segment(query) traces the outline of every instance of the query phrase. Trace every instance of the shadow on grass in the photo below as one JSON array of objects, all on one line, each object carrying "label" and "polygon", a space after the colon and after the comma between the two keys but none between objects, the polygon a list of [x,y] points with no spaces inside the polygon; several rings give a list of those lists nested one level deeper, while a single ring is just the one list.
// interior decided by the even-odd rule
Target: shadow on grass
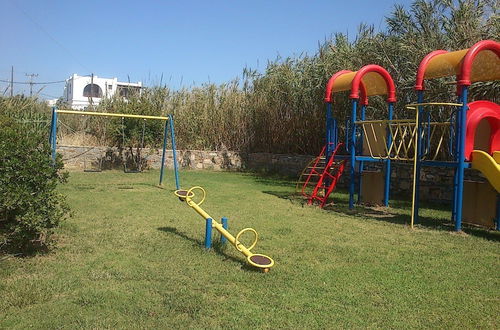
[{"label": "shadow on grass", "polygon": [[[350,210],[348,206],[348,196],[340,191],[333,197],[334,203],[326,204],[323,210],[327,212],[334,212],[352,216],[369,220],[381,221],[406,226],[410,226],[411,222],[411,214],[400,213],[406,211],[411,208],[411,202],[403,200],[391,200],[391,207],[372,207],[361,205],[355,205],[355,210]],[[435,230],[450,231],[454,231],[454,223],[451,223],[448,218],[451,214],[448,207],[442,204],[429,203],[425,203],[421,209],[425,209],[431,212],[447,212],[447,216],[439,215],[435,217],[423,216],[419,215],[419,224],[416,226]],[[497,242],[500,241],[500,232],[498,231],[463,223],[462,230],[466,234]],[[300,194],[283,191],[262,191],[264,193],[288,200],[292,203],[303,207],[307,205],[307,201]]]},{"label": "shadow on grass", "polygon": [[[215,252],[224,256],[225,260],[229,260],[233,262],[241,264],[241,269],[247,271],[256,272],[260,272],[260,270],[256,268],[251,266],[245,262],[245,258],[242,254],[242,259],[236,258],[225,253],[225,251],[230,243],[222,244],[218,241],[212,241],[212,248]],[[168,233],[176,235],[184,239],[194,243],[199,246],[204,246],[204,242],[198,239],[193,238],[179,231],[173,227],[161,227],[157,229],[159,230]]]},{"label": "shadow on grass", "polygon": [[269,173],[244,172],[244,174],[250,177],[257,183],[258,183],[270,186],[290,187],[296,185],[296,178],[288,176],[283,176],[275,174]]},{"label": "shadow on grass", "polygon": [[[5,243],[0,244],[0,262],[6,260],[10,258],[30,258],[47,255],[54,251],[58,247],[53,243],[57,243],[57,238],[55,241],[51,241],[48,245],[46,244],[34,243],[23,246],[24,247],[15,246]],[[3,238],[0,232],[0,240]]]}]

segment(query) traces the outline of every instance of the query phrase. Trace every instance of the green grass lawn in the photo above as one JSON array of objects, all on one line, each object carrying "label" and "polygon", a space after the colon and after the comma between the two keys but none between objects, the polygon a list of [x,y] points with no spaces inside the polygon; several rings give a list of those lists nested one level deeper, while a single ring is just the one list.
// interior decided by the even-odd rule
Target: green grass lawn
[{"label": "green grass lawn", "polygon": [[237,173],[197,171],[180,172],[183,186],[201,185],[209,193],[203,207],[215,218],[228,217],[230,231],[234,234],[246,227],[253,227],[260,233],[260,239],[254,251],[271,256],[277,264],[267,275],[245,266],[244,257],[230,245],[207,251],[203,248],[204,220],[172,194],[173,189],[155,188],[158,172],[126,174],[120,172],[72,173],[69,182],[61,188],[74,213],[57,232],[58,247],[47,254],[23,258],[3,257],[0,263],[0,328],[214,328],[335,328],[339,327],[420,328],[498,328],[500,300],[499,233],[480,229],[471,229],[461,234],[453,233],[441,222],[449,217],[449,212],[429,208],[422,211],[425,224],[413,230],[408,227],[409,203],[395,202],[395,209],[360,209],[354,214],[345,207],[346,195],[341,193],[334,195],[340,203],[324,210],[306,205],[293,196],[294,182]]}]

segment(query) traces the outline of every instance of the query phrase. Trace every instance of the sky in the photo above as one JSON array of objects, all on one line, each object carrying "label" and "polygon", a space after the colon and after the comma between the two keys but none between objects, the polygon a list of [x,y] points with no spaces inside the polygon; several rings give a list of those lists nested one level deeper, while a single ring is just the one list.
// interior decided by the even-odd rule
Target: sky
[{"label": "sky", "polygon": [[[65,80],[74,73],[81,75],[93,74],[107,78],[117,77],[119,81],[143,82],[147,86],[158,85],[162,76],[162,83],[172,88],[187,87],[207,82],[222,83],[241,75],[243,68],[248,67],[263,71],[268,60],[307,53],[312,55],[318,50],[318,44],[336,32],[348,33],[353,39],[360,23],[373,24],[376,30],[385,29],[385,17],[391,13],[395,4],[410,6],[410,0],[352,0],[348,1],[324,0],[251,0],[232,1],[213,0],[171,1],[135,0],[109,1],[89,0],[84,1],[52,0],[0,0],[0,80],[10,80],[11,66],[14,66],[14,82],[26,82],[30,80],[29,74],[38,74],[32,81],[39,83]],[[64,83],[33,85],[33,91],[45,99],[56,98],[63,94]],[[14,92],[29,95],[29,84],[15,84]],[[8,83],[0,82],[0,95],[7,91]]]}]

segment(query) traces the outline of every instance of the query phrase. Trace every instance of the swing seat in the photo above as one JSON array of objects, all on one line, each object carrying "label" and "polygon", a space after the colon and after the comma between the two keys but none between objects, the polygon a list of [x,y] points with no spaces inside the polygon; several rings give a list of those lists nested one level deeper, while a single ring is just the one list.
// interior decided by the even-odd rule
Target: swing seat
[{"label": "swing seat", "polygon": [[[181,202],[184,202],[186,199],[188,195],[188,191],[186,190],[182,190],[182,189],[180,190],[176,190],[174,193],[178,198]],[[190,192],[189,195],[190,198],[194,197],[194,193],[192,192]]]},{"label": "swing seat", "polygon": [[97,163],[97,166],[95,168],[89,167],[88,169],[87,164],[87,162],[92,165],[92,161],[88,161],[87,158],[84,158],[84,167],[83,171],[89,173],[95,173],[102,172],[102,158],[98,158],[95,162]]},{"label": "swing seat", "polygon": [[[123,168],[124,173],[139,173],[143,172],[143,167],[141,163],[142,159],[141,160],[140,152],[137,156],[132,154],[131,158],[126,157],[122,158]],[[131,164],[134,166],[130,167],[127,167],[127,164]]]},{"label": "swing seat", "polygon": [[141,168],[133,169],[128,169],[125,164],[123,165],[124,169],[124,173],[141,173],[142,171],[142,169]]}]

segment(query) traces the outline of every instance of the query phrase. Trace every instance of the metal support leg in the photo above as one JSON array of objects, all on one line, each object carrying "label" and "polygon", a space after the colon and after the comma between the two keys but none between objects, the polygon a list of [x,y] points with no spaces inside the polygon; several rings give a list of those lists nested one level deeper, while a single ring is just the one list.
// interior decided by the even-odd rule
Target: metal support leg
[{"label": "metal support leg", "polygon": [[168,127],[168,121],[166,121],[165,124],[164,129],[163,146],[162,153],[162,157],[160,173],[159,185],[162,186],[165,169],[166,148],[167,143]]},{"label": "metal support leg", "polygon": [[[228,219],[226,217],[222,217],[221,219],[222,225],[225,230],[228,230]],[[221,233],[221,236],[220,241],[223,246],[227,241],[227,238],[222,235]]]},{"label": "metal support leg", "polygon": [[210,218],[208,218],[206,219],[205,242],[205,247],[206,249],[210,249],[212,246],[212,221],[214,221]]}]

